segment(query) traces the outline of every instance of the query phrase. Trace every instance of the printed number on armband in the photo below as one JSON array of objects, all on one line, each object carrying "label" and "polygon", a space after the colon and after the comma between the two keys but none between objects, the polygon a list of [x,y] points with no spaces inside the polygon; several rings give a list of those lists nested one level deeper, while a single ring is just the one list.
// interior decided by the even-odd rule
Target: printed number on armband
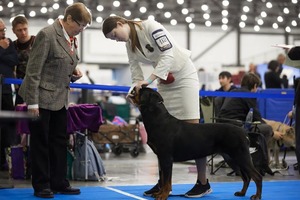
[{"label": "printed number on armband", "polygon": [[157,45],[161,51],[164,51],[169,49],[172,48],[172,45],[168,38],[162,29],[158,29],[160,30],[157,30],[152,33],[152,37],[153,37]]}]

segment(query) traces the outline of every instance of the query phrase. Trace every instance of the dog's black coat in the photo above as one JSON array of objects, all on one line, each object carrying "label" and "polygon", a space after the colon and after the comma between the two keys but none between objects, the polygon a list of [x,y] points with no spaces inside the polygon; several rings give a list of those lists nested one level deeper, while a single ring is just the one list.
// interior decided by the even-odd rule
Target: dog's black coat
[{"label": "dog's black coat", "polygon": [[235,193],[236,196],[244,196],[250,183],[251,178],[255,181],[256,187],[256,194],[250,197],[253,199],[261,199],[262,185],[262,176],[258,173],[253,165],[249,151],[249,142],[246,136],[245,130],[236,126],[222,123],[204,124],[191,124],[178,119],[170,115],[163,104],[163,100],[159,93],[149,88],[142,88],[133,100],[139,107],[148,136],[148,144],[157,156],[159,162],[161,187],[160,192],[154,195],[157,199],[167,199],[171,188],[172,167],[173,162],[177,162],[196,159],[216,153],[227,154],[231,159],[232,164],[240,169],[242,178],[244,183],[241,191]]}]

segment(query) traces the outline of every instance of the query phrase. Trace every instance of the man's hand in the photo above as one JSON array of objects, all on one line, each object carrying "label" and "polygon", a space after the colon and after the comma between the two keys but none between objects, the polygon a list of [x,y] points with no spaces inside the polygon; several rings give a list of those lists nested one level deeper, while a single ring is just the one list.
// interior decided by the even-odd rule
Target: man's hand
[{"label": "man's hand", "polygon": [[71,79],[71,81],[75,82],[76,81],[79,79],[83,76],[82,72],[78,69],[76,68],[73,72]]},{"label": "man's hand", "polygon": [[7,49],[9,46],[9,42],[8,38],[5,38],[0,40],[0,45],[3,49]]},{"label": "man's hand", "polygon": [[275,140],[279,140],[283,138],[283,133],[282,133],[278,131],[274,131],[274,133],[273,137]]}]

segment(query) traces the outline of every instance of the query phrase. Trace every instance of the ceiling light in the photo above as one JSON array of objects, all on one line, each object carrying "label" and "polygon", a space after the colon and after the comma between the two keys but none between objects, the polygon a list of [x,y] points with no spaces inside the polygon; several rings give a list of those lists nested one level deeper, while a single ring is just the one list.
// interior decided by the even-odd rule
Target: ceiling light
[{"label": "ceiling light", "polygon": [[264,11],[262,11],[260,15],[262,15],[260,16],[264,18],[267,17],[267,13]]},{"label": "ceiling light", "polygon": [[267,2],[266,5],[266,7],[270,9],[270,8],[274,7],[273,6],[271,2]]},{"label": "ceiling light", "polygon": [[65,2],[69,5],[71,5],[75,2],[72,0],[68,0]]},{"label": "ceiling light", "polygon": [[96,22],[101,23],[103,22],[103,18],[99,16],[97,17],[96,18]]},{"label": "ceiling light", "polygon": [[139,10],[141,13],[145,13],[147,10],[147,8],[143,6],[142,7],[141,6]]},{"label": "ceiling light", "polygon": [[227,24],[228,23],[228,19],[226,18],[222,18],[222,22],[223,24]]},{"label": "ceiling light", "polygon": [[258,32],[260,29],[261,28],[257,25],[254,26],[254,31]]},{"label": "ceiling light", "polygon": [[247,19],[247,17],[244,13],[242,16],[241,14],[241,19],[242,21],[246,21]]},{"label": "ceiling light", "polygon": [[60,7],[58,3],[54,3],[52,7],[52,8],[56,10],[60,8],[58,7]]},{"label": "ceiling light", "polygon": [[188,15],[185,19],[187,23],[188,23],[192,22],[192,18],[189,16]]},{"label": "ceiling light", "polygon": [[40,12],[44,14],[47,13],[47,8],[46,7],[42,7],[40,10]]},{"label": "ceiling light", "polygon": [[205,26],[210,27],[212,25],[211,21],[206,21],[205,24]]},{"label": "ceiling light", "polygon": [[226,10],[222,10],[222,16],[228,16],[228,11]]},{"label": "ceiling light", "polygon": [[170,18],[171,17],[171,13],[169,12],[165,12],[164,15],[166,18]]},{"label": "ceiling light", "polygon": [[201,7],[201,8],[203,11],[207,11],[209,7],[207,6],[209,5],[203,4]]},{"label": "ceiling light", "polygon": [[30,11],[29,14],[30,17],[35,17],[36,16],[36,12],[34,11]]},{"label": "ceiling light", "polygon": [[157,4],[157,8],[162,9],[164,6],[165,5],[161,2],[160,2],[158,3]]},{"label": "ceiling light", "polygon": [[120,5],[120,1],[114,1],[113,4],[114,7],[119,7]]},{"label": "ceiling light", "polygon": [[297,25],[297,24],[296,20],[292,20],[291,25],[292,23],[292,26],[296,27]]},{"label": "ceiling light", "polygon": [[11,0],[7,5],[8,8],[12,8],[14,5],[14,4]]},{"label": "ceiling light", "polygon": [[100,12],[104,10],[104,6],[100,5],[99,4],[96,8],[98,12],[99,11]]},{"label": "ceiling light", "polygon": [[283,10],[283,11],[285,14],[289,14],[289,10],[286,6]]},{"label": "ceiling light", "polygon": [[137,0],[129,0],[133,3],[137,2]]},{"label": "ceiling light", "polygon": [[[186,8],[184,8],[181,10],[182,14],[187,15],[189,12],[190,11]],[[300,16],[300,14],[298,15]],[[299,18],[300,18],[300,17],[299,17]]]},{"label": "ceiling light", "polygon": [[190,29],[195,29],[195,25],[196,26],[194,23],[190,23],[189,26]]},{"label": "ceiling light", "polygon": [[26,0],[19,0],[19,4],[20,2],[21,4],[26,2]]},{"label": "ceiling light", "polygon": [[292,0],[290,1],[294,4],[297,4],[298,2],[298,0]]},{"label": "ceiling light", "polygon": [[240,28],[245,28],[246,25],[245,22],[240,22],[239,25]]},{"label": "ceiling light", "polygon": [[170,22],[171,25],[177,25],[177,20],[176,19],[172,19]]},{"label": "ceiling light", "polygon": [[222,30],[224,30],[224,31],[228,29],[228,26],[224,24],[221,26]]},{"label": "ceiling light", "polygon": [[52,24],[54,23],[54,19],[50,18],[47,20],[47,23],[51,25]]},{"label": "ceiling light", "polygon": [[286,32],[291,32],[291,29],[288,25],[285,29]]},{"label": "ceiling light", "polygon": [[277,23],[273,23],[272,25],[273,29],[278,29],[279,27]]},{"label": "ceiling light", "polygon": [[226,7],[229,5],[229,1],[227,0],[223,0],[222,3],[223,6]]},{"label": "ceiling light", "polygon": [[153,15],[149,15],[148,18],[150,20],[155,20],[155,16]]},{"label": "ceiling light", "polygon": [[278,16],[277,19],[278,22],[283,22],[283,17],[282,16]]},{"label": "ceiling light", "polygon": [[177,0],[177,2],[180,6],[181,5],[184,3],[184,0]]},{"label": "ceiling light", "polygon": [[209,20],[210,16],[208,13],[204,13],[203,16],[203,18],[207,20],[208,18]]},{"label": "ceiling light", "polygon": [[250,10],[251,9],[247,6],[244,6],[243,9],[244,12],[249,12]]},{"label": "ceiling light", "polygon": [[131,11],[130,10],[126,10],[125,12],[124,10],[124,15],[127,17],[131,16]]},{"label": "ceiling light", "polygon": [[3,11],[3,6],[0,5],[0,11]]},{"label": "ceiling light", "polygon": [[258,19],[257,21],[258,25],[263,25],[264,21],[262,19]]}]

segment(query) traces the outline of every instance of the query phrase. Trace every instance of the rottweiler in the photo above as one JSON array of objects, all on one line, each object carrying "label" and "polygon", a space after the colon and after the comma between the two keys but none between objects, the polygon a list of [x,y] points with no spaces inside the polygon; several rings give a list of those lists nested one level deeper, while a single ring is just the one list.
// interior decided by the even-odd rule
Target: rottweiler
[{"label": "rottweiler", "polygon": [[168,198],[173,183],[171,183],[173,162],[180,162],[189,160],[193,160],[217,153],[229,155],[230,159],[229,165],[233,168],[240,171],[243,182],[243,186],[241,191],[235,192],[234,196],[245,196],[252,177],[256,185],[256,194],[251,196],[251,200],[256,200],[261,199],[262,193],[262,176],[255,168],[252,162],[249,150],[249,142],[246,131],[244,129],[234,125],[222,123],[193,124],[180,120],[169,114],[163,103],[163,99],[158,92],[150,88],[143,88],[137,91],[132,90],[130,97],[132,102],[139,108],[148,137],[147,143],[157,156],[159,165],[161,186],[159,192],[154,194],[155,199],[164,200]]}]

